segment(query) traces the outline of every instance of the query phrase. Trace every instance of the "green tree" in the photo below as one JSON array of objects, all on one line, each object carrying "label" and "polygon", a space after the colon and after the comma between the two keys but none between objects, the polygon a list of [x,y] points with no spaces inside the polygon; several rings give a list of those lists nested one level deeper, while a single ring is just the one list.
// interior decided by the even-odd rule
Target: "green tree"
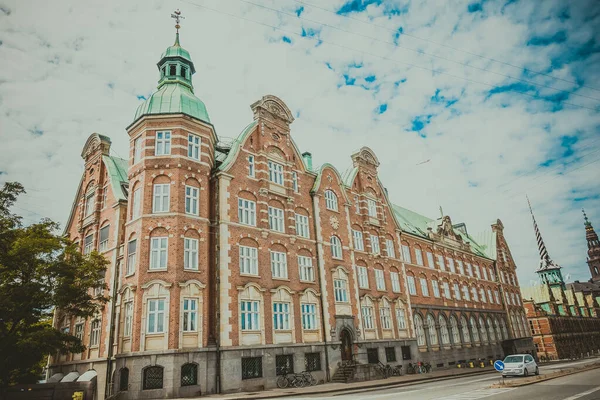
[{"label": "green tree", "polygon": [[93,288],[104,288],[103,279],[108,261],[95,251],[85,257],[69,239],[58,234],[59,225],[47,218],[28,226],[23,226],[21,217],[12,213],[10,209],[20,194],[26,193],[21,184],[7,182],[0,190],[0,382],[0,387],[12,384],[34,382],[40,374],[48,355],[60,352],[81,352],[84,348],[80,340],[68,333],[59,331],[52,326],[52,314],[56,308],[69,317],[90,317],[103,307],[108,298],[93,296]]}]

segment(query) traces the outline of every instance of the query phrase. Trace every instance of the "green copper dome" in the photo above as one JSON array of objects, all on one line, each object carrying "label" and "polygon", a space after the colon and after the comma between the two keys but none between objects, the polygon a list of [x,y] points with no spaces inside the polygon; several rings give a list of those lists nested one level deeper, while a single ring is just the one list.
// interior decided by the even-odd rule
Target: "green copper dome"
[{"label": "green copper dome", "polygon": [[176,39],[174,44],[166,49],[157,65],[160,72],[160,79],[158,83],[157,90],[137,108],[134,120],[135,121],[145,115],[168,114],[173,114],[182,113],[205,122],[210,123],[210,119],[204,104],[199,98],[195,96],[192,81],[192,76],[195,72],[195,68],[188,51],[181,47],[179,41],[179,34],[177,33]]}]

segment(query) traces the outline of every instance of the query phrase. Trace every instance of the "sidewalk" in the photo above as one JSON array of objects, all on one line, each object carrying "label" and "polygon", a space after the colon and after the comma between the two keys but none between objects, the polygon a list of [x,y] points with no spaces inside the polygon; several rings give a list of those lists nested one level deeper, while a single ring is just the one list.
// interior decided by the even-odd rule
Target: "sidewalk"
[{"label": "sidewalk", "polygon": [[423,381],[452,379],[458,376],[467,376],[476,374],[496,372],[493,367],[488,365],[484,368],[464,368],[441,369],[425,374],[418,374],[404,375],[400,377],[393,377],[378,380],[348,383],[328,383],[320,385],[302,388],[295,388],[275,389],[256,392],[240,392],[222,395],[215,395],[203,396],[203,398],[211,398],[229,400],[267,399],[294,396],[304,396],[318,394],[331,394],[337,392],[359,391],[375,387],[379,388],[389,386],[399,386]]}]

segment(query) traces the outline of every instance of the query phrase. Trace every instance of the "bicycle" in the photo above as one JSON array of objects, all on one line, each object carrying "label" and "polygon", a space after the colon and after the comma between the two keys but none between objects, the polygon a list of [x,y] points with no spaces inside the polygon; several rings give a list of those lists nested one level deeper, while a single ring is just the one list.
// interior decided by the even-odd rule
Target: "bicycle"
[{"label": "bicycle", "polygon": [[284,370],[282,375],[279,375],[276,381],[277,386],[280,388],[285,388],[291,385],[292,384],[293,385],[295,374],[291,374],[286,370]]},{"label": "bicycle", "polygon": [[391,375],[394,376],[402,376],[402,365],[398,365],[396,366],[391,368]]},{"label": "bicycle", "polygon": [[425,373],[427,373],[431,372],[432,368],[431,364],[429,363],[431,362],[425,362],[423,365],[423,367],[425,371]]},{"label": "bicycle", "polygon": [[376,371],[386,379],[387,378],[391,375],[391,368],[389,365],[385,365],[379,361],[375,366]]},{"label": "bicycle", "polygon": [[303,379],[306,383],[307,385],[305,386],[314,386],[317,384],[317,380],[316,379],[310,372],[311,371],[304,371],[300,373]]},{"label": "bicycle", "polygon": [[406,370],[407,374],[417,374],[415,366],[411,363],[409,363]]}]

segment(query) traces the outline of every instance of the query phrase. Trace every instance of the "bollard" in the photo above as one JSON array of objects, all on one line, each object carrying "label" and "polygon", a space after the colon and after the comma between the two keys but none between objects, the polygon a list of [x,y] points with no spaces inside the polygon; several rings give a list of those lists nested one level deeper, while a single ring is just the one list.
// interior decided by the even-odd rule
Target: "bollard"
[{"label": "bollard", "polygon": [[480,362],[480,367],[483,368],[485,367],[485,365],[483,361]]},{"label": "bollard", "polygon": [[490,362],[490,366],[493,366],[494,362],[491,358],[489,361]]},{"label": "bollard", "polygon": [[470,368],[474,368],[474,363],[473,362],[469,362],[469,366]]}]

